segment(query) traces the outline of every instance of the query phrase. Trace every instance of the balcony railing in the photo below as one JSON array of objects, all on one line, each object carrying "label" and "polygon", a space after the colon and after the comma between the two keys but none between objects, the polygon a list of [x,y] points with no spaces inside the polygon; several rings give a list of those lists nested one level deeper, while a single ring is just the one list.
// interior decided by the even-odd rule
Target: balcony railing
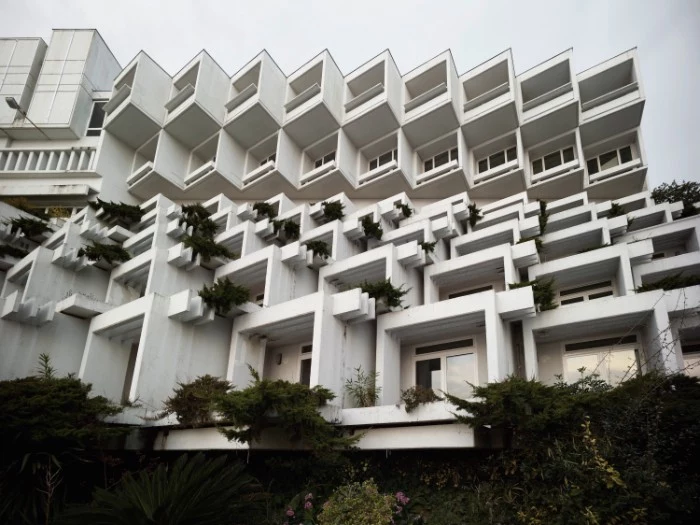
[{"label": "balcony railing", "polygon": [[505,162],[505,163],[480,173],[475,173],[474,178],[475,182],[482,182],[502,174],[513,170],[518,168],[518,158]]},{"label": "balcony railing", "polygon": [[253,96],[259,91],[256,84],[252,83],[241,91],[225,104],[227,112],[231,112]]},{"label": "balcony railing", "polygon": [[124,84],[116,91],[110,99],[103,107],[103,111],[108,115],[114,111],[118,107],[131,95],[132,88],[129,84]]},{"label": "balcony railing", "polygon": [[590,182],[598,182],[602,180],[607,179],[625,172],[627,172],[642,166],[642,162],[639,157],[628,162],[626,162],[599,172],[589,176]]},{"label": "balcony railing", "polygon": [[128,186],[132,186],[154,170],[154,165],[152,161],[147,161],[147,162],[132,172],[132,173],[126,180]]},{"label": "balcony railing", "polygon": [[374,169],[364,173],[360,175],[358,180],[360,184],[364,184],[379,177],[388,173],[398,168],[398,164],[396,160],[391,161],[381,165]]},{"label": "balcony railing", "polygon": [[378,83],[350,100],[344,105],[346,112],[349,112],[357,108],[366,102],[372,99],[385,91],[384,85],[382,83]]},{"label": "balcony railing", "polygon": [[167,102],[166,101],[165,107],[168,112],[171,112],[182,104],[186,100],[190,97],[195,94],[195,87],[191,84],[187,84],[184,88],[175,95]]},{"label": "balcony railing", "polygon": [[336,168],[336,161],[330,161],[302,175],[300,179],[301,184],[308,184],[314,180],[319,178],[328,173]]},{"label": "balcony railing", "polygon": [[196,169],[186,176],[184,181],[186,185],[192,184],[200,179],[204,177],[211,172],[215,170],[215,166],[214,161],[208,161],[198,168]]},{"label": "balcony railing", "polygon": [[523,102],[523,111],[527,111],[533,108],[550,101],[572,90],[573,88],[571,82],[568,82],[530,100],[526,102]]},{"label": "balcony railing", "polygon": [[471,110],[496,98],[504,94],[509,92],[509,82],[505,82],[499,85],[484,93],[483,93],[464,103],[463,108],[464,112]]},{"label": "balcony railing", "polygon": [[303,91],[284,105],[286,111],[290,112],[297,108],[321,92],[321,87],[317,82],[311,86]]},{"label": "balcony railing", "polygon": [[427,102],[447,92],[447,84],[443,82],[439,84],[415,97],[409,101],[404,104],[404,108],[407,113],[417,108]]},{"label": "balcony railing", "polygon": [[459,165],[456,159],[448,162],[423,173],[416,175],[416,180],[417,184],[422,184],[458,168]]},{"label": "balcony railing", "polygon": [[274,170],[276,166],[275,161],[269,160],[260,166],[249,172],[243,176],[243,185],[249,184],[262,177],[266,174]]},{"label": "balcony railing", "polygon": [[638,89],[638,82],[633,82],[631,83],[611,91],[593,99],[585,102],[581,101],[581,108],[583,112],[593,108],[630,93]]},{"label": "balcony railing", "polygon": [[556,176],[572,170],[576,169],[580,167],[580,163],[578,159],[574,159],[536,174],[532,174],[531,178],[533,183],[542,181]]},{"label": "balcony railing", "polygon": [[0,173],[11,172],[13,176],[30,176],[39,172],[53,173],[70,171],[77,172],[94,171],[96,148],[92,147],[80,147],[55,150],[39,149],[0,149]]}]

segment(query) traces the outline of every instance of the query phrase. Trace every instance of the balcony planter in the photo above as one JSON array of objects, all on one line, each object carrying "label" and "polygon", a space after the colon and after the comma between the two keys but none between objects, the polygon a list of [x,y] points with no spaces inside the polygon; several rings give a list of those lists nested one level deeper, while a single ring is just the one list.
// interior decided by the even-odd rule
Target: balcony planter
[{"label": "balcony planter", "polygon": [[402,297],[408,293],[408,289],[404,290],[403,285],[397,289],[392,285],[390,279],[384,280],[373,283],[363,282],[361,286],[362,291],[368,294],[370,298],[374,298],[376,314],[384,313],[395,309],[399,309],[402,305]]},{"label": "balcony planter", "polygon": [[289,242],[298,240],[300,235],[300,225],[292,220],[286,220],[282,221],[272,220],[272,225],[277,239],[285,244]]},{"label": "balcony planter", "polygon": [[127,228],[134,224],[140,222],[145,212],[138,206],[123,203],[107,202],[97,198],[95,202],[90,202],[89,206],[97,212],[96,216],[103,221],[111,223],[116,223]]},{"label": "balcony planter", "polygon": [[199,291],[199,295],[207,306],[215,311],[218,316],[225,317],[236,307],[248,302],[250,293],[248,289],[232,282],[227,278],[223,279],[218,279],[213,285],[209,287],[205,285],[202,290]]},{"label": "balcony planter", "polygon": [[328,202],[324,201],[321,205],[326,222],[330,222],[336,220],[342,220],[344,216],[343,210],[345,206],[341,201],[332,201]]},{"label": "balcony planter", "polygon": [[254,219],[255,221],[261,220],[266,217],[270,219],[274,219],[277,215],[277,213],[273,205],[269,203],[265,202],[257,202],[253,204],[252,209],[256,213]]},{"label": "balcony planter", "polygon": [[79,250],[77,254],[78,258],[84,256],[89,260],[93,262],[96,267],[106,271],[110,271],[115,267],[121,263],[131,259],[132,255],[120,246],[111,244],[105,244],[93,241],[93,246],[84,247]]}]

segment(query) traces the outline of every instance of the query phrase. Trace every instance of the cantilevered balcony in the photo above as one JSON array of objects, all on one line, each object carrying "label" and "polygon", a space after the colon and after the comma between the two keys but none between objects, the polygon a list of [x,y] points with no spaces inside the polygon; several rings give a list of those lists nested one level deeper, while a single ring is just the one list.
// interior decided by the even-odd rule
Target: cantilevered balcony
[{"label": "cantilevered balcony", "polygon": [[305,149],[302,154],[301,165],[301,171],[299,175],[299,191],[302,195],[312,198],[323,198],[328,195],[340,191],[351,193],[356,180],[357,154],[359,153],[342,129],[326,137]]},{"label": "cantilevered balcony", "polygon": [[640,125],[645,99],[638,72],[638,62],[636,48],[593,67],[578,75],[577,79],[580,96],[580,128],[583,143],[594,143],[627,130],[636,128]]},{"label": "cantilevered balcony", "polygon": [[224,128],[243,148],[250,148],[278,130],[283,120],[283,107],[285,92],[286,80],[285,76],[267,52],[263,51],[254,59],[232,77],[227,102],[225,103],[226,113]]},{"label": "cantilevered balcony", "polygon": [[239,188],[240,182],[237,176],[240,171],[242,154],[241,149],[230,135],[224,132],[220,132],[191,150],[189,156],[184,177],[184,190],[188,198],[195,199],[205,199],[220,193],[230,194]]},{"label": "cantilevered balcony", "polygon": [[522,147],[520,139],[520,132],[516,130],[477,146],[469,150],[467,176],[472,198],[502,198],[525,190]]},{"label": "cantilevered balcony", "polygon": [[141,198],[146,199],[161,193],[171,198],[181,197],[184,183],[186,164],[179,164],[173,167],[170,166],[173,156],[177,158],[186,159],[188,155],[187,148],[166,132],[162,131],[135,151],[130,175],[125,179],[129,192]]},{"label": "cantilevered balcony", "polygon": [[166,114],[165,129],[179,141],[190,148],[194,148],[215,133],[221,128],[224,118],[224,106],[229,87],[229,78],[223,70],[204,50],[192,60],[174,77],[169,98],[165,104]]},{"label": "cantilevered balcony", "polygon": [[529,148],[526,153],[526,179],[528,187],[528,195],[538,199],[555,199],[564,197],[583,190],[584,184],[583,177],[584,167],[578,130],[575,130]]},{"label": "cantilevered balcony", "polygon": [[573,129],[578,125],[578,90],[571,68],[571,49],[541,64],[522,74],[518,78],[521,94],[520,121],[523,144],[527,148]]},{"label": "cantilevered balcony", "polygon": [[468,146],[473,147],[513,131],[518,127],[518,118],[515,93],[515,80],[513,69],[511,53],[509,49],[459,77],[463,95],[461,124],[463,132]]},{"label": "cantilevered balcony", "polygon": [[359,147],[363,147],[396,130],[399,126],[399,119],[402,114],[401,103],[401,89],[402,83],[399,71],[389,52],[385,51],[350,74],[346,78],[343,128],[353,142]]},{"label": "cantilevered balcony", "polygon": [[458,80],[451,53],[447,51],[427,62],[404,76],[404,112],[403,129],[408,139],[414,147],[420,146],[456,129],[460,125],[457,116],[460,111],[459,106],[460,95],[457,90]]},{"label": "cantilevered balcony", "polygon": [[295,193],[302,153],[299,148],[284,131],[280,130],[251,147],[245,154],[241,184],[245,196],[252,198],[265,198],[280,191],[289,194]]},{"label": "cantilevered balcony", "polygon": [[466,189],[466,180],[464,169],[466,158],[466,148],[461,131],[457,130],[420,147],[414,151],[413,168],[413,197],[428,198],[438,198],[448,194],[452,194]]},{"label": "cantilevered balcony", "polygon": [[413,161],[413,151],[402,130],[398,130],[360,149],[358,153],[359,173],[357,180],[358,187],[354,194],[358,197],[369,197],[374,198],[394,195],[401,191],[409,191],[411,187]]},{"label": "cantilevered balcony", "polygon": [[315,143],[339,128],[343,110],[342,101],[343,78],[339,69],[328,52],[325,51],[303,66],[288,78],[284,108],[284,129],[301,148],[305,148]]},{"label": "cantilevered balcony", "polygon": [[586,161],[586,183],[590,198],[618,198],[637,192],[643,191],[646,179],[647,167],[643,146],[638,128],[587,145],[584,143],[584,154]]},{"label": "cantilevered balcony", "polygon": [[154,61],[146,53],[142,51],[128,64],[115,80],[111,98],[104,106],[105,116],[103,128],[123,142],[135,149],[140,147],[158,132],[164,123],[166,115],[165,103],[167,102],[172,82],[170,76]]}]

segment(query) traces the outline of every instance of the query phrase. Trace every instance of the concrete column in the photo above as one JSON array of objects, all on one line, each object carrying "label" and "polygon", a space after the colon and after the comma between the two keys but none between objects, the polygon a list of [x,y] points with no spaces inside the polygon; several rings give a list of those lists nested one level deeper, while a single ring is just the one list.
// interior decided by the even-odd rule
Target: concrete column
[{"label": "concrete column", "polygon": [[525,366],[525,373],[526,379],[539,379],[538,372],[537,351],[534,334],[532,327],[532,319],[523,319],[523,350]]}]

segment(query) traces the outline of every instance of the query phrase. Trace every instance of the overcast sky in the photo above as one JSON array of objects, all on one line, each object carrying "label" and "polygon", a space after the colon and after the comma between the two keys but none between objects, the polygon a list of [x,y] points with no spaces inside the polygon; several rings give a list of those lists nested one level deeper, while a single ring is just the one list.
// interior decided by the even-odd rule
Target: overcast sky
[{"label": "overcast sky", "polygon": [[700,141],[700,0],[632,0],[528,1],[406,0],[290,1],[122,0],[0,0],[0,36],[49,37],[52,28],[97,28],[123,66],[142,48],[173,75],[204,47],[231,75],[264,48],[268,50],[287,75],[327,47],[345,75],[388,47],[403,74],[450,47],[460,74],[506,49],[512,47],[517,74],[573,46],[576,73],[636,46],[639,54],[646,101],[642,126],[651,186],[675,179],[700,180],[697,157]]}]

